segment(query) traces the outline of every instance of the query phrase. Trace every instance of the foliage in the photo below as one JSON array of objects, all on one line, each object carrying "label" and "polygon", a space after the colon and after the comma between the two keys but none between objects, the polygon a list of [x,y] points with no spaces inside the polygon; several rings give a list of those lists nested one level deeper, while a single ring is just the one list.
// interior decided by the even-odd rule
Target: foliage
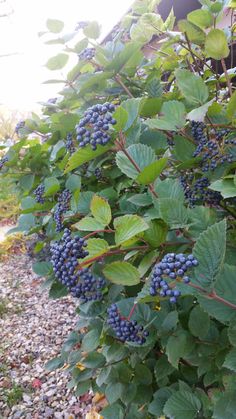
[{"label": "foliage", "polygon": [[[47,24],[48,44],[62,44],[62,52],[48,61],[47,66],[56,72],[64,67],[71,56],[80,56],[78,62],[64,79],[54,78],[49,82],[64,84],[57,99],[45,102],[43,117],[33,114],[31,119],[27,119],[18,141],[7,153],[9,160],[1,171],[13,170],[20,173],[14,178],[21,195],[21,211],[17,231],[44,234],[46,239],[37,243],[34,252],[39,252],[50,243],[60,242],[64,232],[57,232],[55,220],[60,195],[65,189],[72,195],[60,215],[63,228],[70,228],[75,242],[82,238],[89,255],[78,253],[71,236],[67,247],[56,245],[58,253],[62,252],[67,268],[54,278],[61,260],[37,262],[34,267],[36,273],[45,277],[50,297],[56,298],[85,285],[77,272],[89,268],[91,273],[86,280],[97,281],[96,277],[105,277],[105,286],[96,302],[91,298],[77,306],[79,317],[76,329],[69,336],[59,357],[51,360],[47,367],[51,370],[67,365],[71,378],[69,385],[79,396],[90,389],[104,394],[109,404],[101,413],[105,419],[166,417],[179,419],[235,417],[235,398],[236,392],[235,371],[236,259],[235,206],[236,188],[235,175],[236,149],[235,100],[233,71],[230,67],[234,28],[230,31],[214,28],[223,16],[224,2],[201,1],[203,7],[179,23],[179,31],[173,31],[174,21],[172,12],[165,22],[154,11],[158,1],[135,1],[131,14],[121,22],[121,30],[105,43],[98,44],[99,24],[84,22],[72,34],[62,34],[63,23],[51,20]],[[99,115],[91,116],[88,111],[92,106],[108,102],[115,106],[114,125],[108,125],[108,141],[91,149],[91,143],[79,148],[78,127],[83,128],[82,136],[96,124],[95,131],[99,131]],[[160,34],[164,36],[150,58],[145,55],[147,43]],[[149,292],[152,272],[159,276],[161,262],[161,291]],[[120,333],[119,326],[135,331],[136,340]],[[107,309],[112,306],[119,314],[108,324]],[[34,191],[39,185],[43,200],[36,202]],[[168,298],[174,287],[179,300]],[[182,280],[184,269],[189,266],[188,279]],[[36,132],[38,137],[30,141],[27,133]],[[193,267],[190,263],[193,257],[197,261]],[[232,1],[228,6],[233,10],[235,6]],[[94,49],[81,54],[88,47]],[[177,272],[178,260],[182,268]],[[209,164],[214,156],[214,166]],[[141,329],[137,333],[136,322]],[[167,284],[162,283],[163,275]]]}]

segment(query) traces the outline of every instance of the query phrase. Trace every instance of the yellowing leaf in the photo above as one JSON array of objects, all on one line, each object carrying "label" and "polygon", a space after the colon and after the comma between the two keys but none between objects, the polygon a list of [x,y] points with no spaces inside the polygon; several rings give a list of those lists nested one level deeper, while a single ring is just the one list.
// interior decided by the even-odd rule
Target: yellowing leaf
[{"label": "yellowing leaf", "polygon": [[111,210],[110,206],[107,201],[103,198],[97,195],[94,195],[92,199],[90,208],[92,213],[92,214],[97,221],[105,226],[109,224],[112,218],[111,214]]}]

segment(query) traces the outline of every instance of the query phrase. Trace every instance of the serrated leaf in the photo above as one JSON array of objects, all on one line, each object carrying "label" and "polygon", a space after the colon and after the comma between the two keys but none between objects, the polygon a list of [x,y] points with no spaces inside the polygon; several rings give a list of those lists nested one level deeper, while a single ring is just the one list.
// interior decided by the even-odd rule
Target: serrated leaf
[{"label": "serrated leaf", "polygon": [[115,236],[115,241],[117,245],[121,244],[125,242],[140,233],[148,229],[148,224],[140,217],[136,215],[124,215],[126,216],[119,217],[114,220]]},{"label": "serrated leaf", "polygon": [[209,188],[215,191],[216,191],[220,192],[224,199],[225,198],[236,197],[236,186],[233,180],[234,179],[220,179],[210,184]]},{"label": "serrated leaf", "polygon": [[229,50],[227,38],[223,30],[219,29],[213,29],[207,34],[205,44],[205,51],[207,55],[208,56],[214,59],[219,60],[223,58],[226,58],[229,54],[230,50]]},{"label": "serrated leaf", "polygon": [[116,163],[119,168],[124,174],[135,180],[138,175],[144,168],[150,164],[155,161],[155,154],[154,150],[150,147],[143,144],[135,144],[130,146],[126,149],[128,154],[135,163],[137,167],[137,169],[134,165],[123,151],[119,151],[116,155]]},{"label": "serrated leaf", "polygon": [[206,85],[201,77],[192,73],[188,70],[182,69],[177,69],[175,73],[177,85],[180,90],[182,94],[188,102],[194,105],[203,105],[207,101],[209,94],[208,89]]},{"label": "serrated leaf", "polygon": [[163,89],[162,88],[160,79],[156,77],[152,77],[151,80],[148,81],[146,85],[146,89],[148,94],[151,98],[157,98],[161,97],[162,93],[163,93]]},{"label": "serrated leaf", "polygon": [[53,177],[49,177],[51,178],[46,178],[44,181],[45,190],[44,195],[45,197],[53,195],[57,192],[58,192],[60,188],[60,184],[57,178]]},{"label": "serrated leaf", "polygon": [[109,204],[105,199],[97,195],[94,195],[92,199],[90,207],[92,215],[93,215],[96,220],[97,221],[103,225],[106,226],[110,223],[112,218],[110,205]]},{"label": "serrated leaf", "polygon": [[55,33],[60,33],[64,27],[64,22],[60,20],[54,19],[47,19],[46,24],[47,27],[50,32]]},{"label": "serrated leaf", "polygon": [[[91,238],[87,240],[87,247],[86,249],[89,253],[88,259],[89,258],[101,255],[107,252],[109,248],[109,246],[107,242],[103,239],[97,238]],[[86,260],[86,257],[85,259],[82,260]]]},{"label": "serrated leaf", "polygon": [[161,244],[165,242],[167,233],[168,232],[168,228],[167,224],[160,219],[155,219],[149,222],[149,228],[144,234],[144,238],[152,247],[156,248],[160,246]]},{"label": "serrated leaf", "polygon": [[165,167],[166,167],[168,160],[167,158],[162,158],[158,160],[145,167],[140,173],[137,178],[136,181],[143,185],[147,185],[155,181],[157,177],[161,174]]},{"label": "serrated leaf", "polygon": [[126,109],[125,109],[121,106],[118,106],[113,114],[113,117],[117,122],[115,126],[115,130],[119,132],[120,131],[124,129],[127,123],[128,119],[128,113]]},{"label": "serrated leaf", "polygon": [[63,53],[59,53],[59,54],[53,57],[52,57],[47,61],[46,66],[49,70],[57,70],[61,69],[67,64],[69,57],[68,55]]},{"label": "serrated leaf", "polygon": [[200,338],[204,338],[207,334],[210,326],[210,319],[207,313],[198,305],[191,311],[189,318],[188,326],[191,333],[195,336]]},{"label": "serrated leaf", "polygon": [[193,394],[189,392],[185,391],[177,391],[169,398],[165,405],[163,410],[164,414],[171,418],[180,419],[192,419],[196,417],[199,412],[201,408],[201,403],[199,399]]},{"label": "serrated leaf", "polygon": [[223,220],[211,226],[205,231],[201,233],[193,249],[193,253],[199,264],[195,269],[196,277],[198,282],[202,285],[206,286],[210,286],[215,281],[217,276],[220,272],[222,270],[225,256],[226,246],[226,220]]},{"label": "serrated leaf", "polygon": [[171,228],[181,228],[185,227],[188,223],[188,212],[182,202],[176,199],[169,198],[165,198],[163,199],[159,199],[158,204],[159,202],[159,206],[161,217]]},{"label": "serrated leaf", "polygon": [[136,194],[127,199],[129,200],[128,201],[132,203],[137,206],[147,206],[152,205],[152,198],[147,193],[145,194]]},{"label": "serrated leaf", "polygon": [[223,365],[223,367],[227,368],[235,372],[236,372],[236,348],[233,348],[226,356],[225,361]]},{"label": "serrated leaf", "polygon": [[185,355],[186,354],[187,340],[187,334],[180,331],[179,333],[176,333],[168,338],[166,349],[166,353],[168,357],[169,362],[176,368],[178,368],[179,359]]},{"label": "serrated leaf", "polygon": [[194,24],[202,29],[204,29],[212,25],[213,23],[213,17],[211,13],[207,10],[201,9],[197,10],[195,10],[187,14],[187,19]]},{"label": "serrated leaf", "polygon": [[73,225],[75,228],[81,231],[95,231],[104,229],[105,225],[102,224],[95,219],[91,217],[85,217],[77,223]]},{"label": "serrated leaf", "polygon": [[112,147],[112,145],[102,146],[98,146],[96,150],[92,150],[90,146],[88,144],[88,146],[77,151],[71,156],[69,160],[65,169],[65,173],[67,173],[75,169],[83,164],[88,162],[105,153]]},{"label": "serrated leaf", "polygon": [[236,419],[236,406],[235,391],[230,391],[232,392],[225,392],[222,394],[220,396],[217,400],[215,406],[214,405],[213,419],[225,419],[227,418]]},{"label": "serrated leaf", "polygon": [[138,270],[128,262],[113,262],[113,263],[106,265],[104,269],[103,270],[104,276],[113,283],[122,285],[131,286],[138,284],[140,281],[140,275]]},{"label": "serrated leaf", "polygon": [[205,33],[202,29],[190,22],[186,20],[181,20],[178,22],[178,26],[179,28],[182,32],[186,32],[189,40],[192,42],[197,44],[198,45],[202,45],[204,42],[206,37]]},{"label": "serrated leaf", "polygon": [[183,128],[185,124],[186,118],[186,114],[185,107],[183,103],[175,100],[171,101],[168,101],[164,103],[162,107],[161,112],[163,116],[157,119],[151,119],[146,121],[146,123],[150,129],[158,129],[174,131],[179,131],[179,129]]}]

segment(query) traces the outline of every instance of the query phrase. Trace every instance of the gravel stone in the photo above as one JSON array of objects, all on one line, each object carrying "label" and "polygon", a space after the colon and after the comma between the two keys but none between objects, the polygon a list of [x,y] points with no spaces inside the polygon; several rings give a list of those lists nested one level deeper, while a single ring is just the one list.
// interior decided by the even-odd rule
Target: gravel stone
[{"label": "gravel stone", "polygon": [[[35,419],[53,418],[60,419],[71,418],[84,419],[91,408],[92,394],[88,397],[88,403],[84,403],[81,397],[75,397],[74,392],[66,387],[71,378],[62,369],[51,372],[46,371],[45,366],[46,362],[59,354],[62,345],[68,335],[75,327],[77,320],[75,309],[77,301],[70,296],[55,300],[49,300],[48,291],[42,288],[43,278],[38,277],[32,270],[32,260],[27,256],[22,254],[13,256],[5,262],[0,264],[0,298],[7,302],[7,311],[0,319],[1,338],[0,343],[0,363],[2,367],[0,373],[0,418],[18,419],[16,418]],[[10,391],[14,384],[20,386],[23,393],[22,399],[10,407],[7,405],[6,394]],[[8,380],[11,388],[4,386]]]}]

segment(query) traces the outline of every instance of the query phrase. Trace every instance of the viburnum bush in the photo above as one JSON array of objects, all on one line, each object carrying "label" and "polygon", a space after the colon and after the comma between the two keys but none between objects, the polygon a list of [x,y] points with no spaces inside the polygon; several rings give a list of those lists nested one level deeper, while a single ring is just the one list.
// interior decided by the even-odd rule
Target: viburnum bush
[{"label": "viburnum bush", "polygon": [[[208,418],[223,419],[236,417],[236,229],[236,174],[236,105],[234,57],[235,38],[233,20],[236,2],[201,0],[202,7],[190,13],[176,26],[172,10],[165,22],[155,11],[158,0],[135,1],[131,11],[121,22],[119,30],[99,44],[100,27],[96,22],[81,22],[71,34],[63,34],[63,22],[49,19],[45,36],[48,44],[58,44],[64,50],[49,60],[46,66],[52,70],[60,70],[68,64],[68,59],[79,60],[63,79],[50,80],[63,86],[57,99],[51,99],[43,104],[43,114],[21,122],[17,128],[18,140],[1,160],[1,173],[11,173],[21,193],[21,213],[17,229],[28,234],[36,233],[41,237],[35,246],[34,253],[40,255],[44,250],[45,261],[34,263],[34,272],[45,277],[50,297],[59,298],[71,293],[78,303],[76,311],[79,316],[77,326],[62,347],[61,355],[47,363],[48,370],[65,366],[72,379],[68,384],[79,396],[91,389],[105,395],[108,404],[100,414],[106,419],[126,419],[164,417],[177,419]],[[231,17],[232,27],[220,29],[224,16]]]}]

